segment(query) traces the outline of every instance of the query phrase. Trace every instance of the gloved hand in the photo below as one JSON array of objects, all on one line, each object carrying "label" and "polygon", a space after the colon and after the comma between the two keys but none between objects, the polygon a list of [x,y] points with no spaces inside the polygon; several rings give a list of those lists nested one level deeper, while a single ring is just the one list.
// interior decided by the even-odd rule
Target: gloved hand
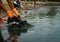
[{"label": "gloved hand", "polygon": [[19,15],[16,17],[21,20],[21,16]]},{"label": "gloved hand", "polygon": [[8,18],[7,22],[8,24],[14,21],[17,22],[21,21],[21,18],[18,13],[17,16],[14,16],[8,9],[6,12],[7,16],[8,14]]},{"label": "gloved hand", "polygon": [[12,9],[15,14],[18,18],[19,19],[21,19],[21,17],[16,9],[17,8],[14,8]]},{"label": "gloved hand", "polygon": [[22,20],[18,19],[19,18],[15,16],[12,18],[9,17],[7,21],[8,24],[14,22],[14,21],[19,23],[19,22]]}]

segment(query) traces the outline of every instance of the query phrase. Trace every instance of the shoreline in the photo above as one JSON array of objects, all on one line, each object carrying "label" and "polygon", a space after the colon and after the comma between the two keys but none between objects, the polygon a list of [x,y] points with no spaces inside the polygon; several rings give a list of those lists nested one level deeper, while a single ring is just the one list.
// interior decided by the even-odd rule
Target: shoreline
[{"label": "shoreline", "polygon": [[[55,5],[60,6],[60,2],[44,2],[36,1],[36,5],[44,5],[53,6],[57,6]],[[34,5],[32,1],[24,2],[23,0],[21,3],[23,4],[21,5],[28,4]],[[3,4],[7,4],[7,2],[3,2]]]}]

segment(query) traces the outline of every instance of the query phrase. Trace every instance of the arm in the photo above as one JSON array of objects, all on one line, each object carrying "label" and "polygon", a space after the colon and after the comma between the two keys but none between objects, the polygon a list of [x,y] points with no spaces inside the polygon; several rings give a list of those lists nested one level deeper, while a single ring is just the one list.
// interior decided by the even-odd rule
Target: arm
[{"label": "arm", "polygon": [[15,8],[14,7],[14,6],[11,1],[13,0],[7,0],[8,3],[13,12],[17,15],[16,16],[21,18],[19,14]]},{"label": "arm", "polygon": [[13,18],[14,17],[12,13],[11,15],[11,12],[5,8],[3,4],[2,5],[1,0],[0,1],[0,8],[9,16],[7,17]]}]

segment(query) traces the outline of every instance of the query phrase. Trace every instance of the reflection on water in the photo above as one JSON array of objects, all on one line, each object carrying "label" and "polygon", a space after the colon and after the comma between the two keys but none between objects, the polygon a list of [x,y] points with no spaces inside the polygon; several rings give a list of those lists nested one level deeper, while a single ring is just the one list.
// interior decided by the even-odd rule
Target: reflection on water
[{"label": "reflection on water", "polygon": [[[26,30],[27,32],[26,33],[22,33],[24,30],[21,32],[20,31],[22,30],[18,30],[17,34],[18,32],[20,34],[18,38],[19,38],[18,41],[21,42],[60,42],[60,7],[58,6],[44,6],[40,7],[41,8],[34,10],[30,10],[32,11],[28,14],[30,15],[25,16],[24,20],[26,20],[31,24],[35,26]],[[26,28],[24,27],[25,28],[20,28],[22,29]],[[28,10],[28,12],[29,12],[29,11]],[[16,30],[17,30],[17,29],[16,28]]]}]

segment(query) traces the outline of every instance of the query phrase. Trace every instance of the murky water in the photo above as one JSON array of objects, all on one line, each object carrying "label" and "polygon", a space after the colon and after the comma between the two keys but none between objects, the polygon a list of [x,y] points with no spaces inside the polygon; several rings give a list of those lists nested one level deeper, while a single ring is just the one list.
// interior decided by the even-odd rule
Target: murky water
[{"label": "murky water", "polygon": [[60,42],[60,6],[43,6],[37,9],[31,10],[32,11],[28,10],[30,11],[29,15],[28,15],[23,19],[26,20],[35,27],[30,28],[24,33],[20,33],[20,37],[19,35],[18,40],[20,42]]}]

